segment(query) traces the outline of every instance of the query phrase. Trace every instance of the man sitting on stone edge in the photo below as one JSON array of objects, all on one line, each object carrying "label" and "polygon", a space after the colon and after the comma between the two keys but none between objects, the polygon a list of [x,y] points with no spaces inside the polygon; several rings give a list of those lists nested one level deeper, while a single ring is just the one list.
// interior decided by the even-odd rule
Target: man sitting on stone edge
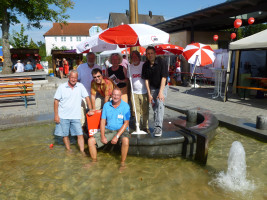
[{"label": "man sitting on stone edge", "polygon": [[102,113],[100,124],[100,132],[96,133],[93,137],[90,137],[88,141],[89,149],[90,154],[93,162],[97,162],[97,149],[105,145],[111,141],[111,144],[117,144],[119,140],[121,143],[121,167],[125,167],[125,161],[127,156],[129,145],[129,136],[130,138],[129,132],[127,129],[129,125],[130,113],[130,109],[129,105],[125,102],[120,99],[122,94],[120,88],[114,88],[112,95],[112,101],[105,103],[103,108]]},{"label": "man sitting on stone edge", "polygon": [[[80,120],[81,118],[81,107],[80,109],[82,98],[85,98],[87,105],[91,110],[91,104],[88,93],[85,88],[81,83],[77,82],[78,78],[78,72],[71,69],[68,82],[61,84],[58,88],[55,94],[54,99],[54,119],[56,126],[54,134],[58,136],[63,137],[63,139],[65,146],[68,151],[70,150],[70,146],[69,133],[73,136],[77,136],[78,144],[81,152],[84,154],[84,141],[82,129]],[[91,115],[91,111],[87,113]]]}]

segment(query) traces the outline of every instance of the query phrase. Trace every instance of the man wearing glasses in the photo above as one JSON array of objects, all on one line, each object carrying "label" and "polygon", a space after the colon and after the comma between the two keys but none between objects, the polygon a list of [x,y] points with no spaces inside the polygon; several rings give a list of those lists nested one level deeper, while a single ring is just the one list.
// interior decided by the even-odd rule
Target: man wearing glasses
[{"label": "man wearing glasses", "polygon": [[121,168],[125,167],[125,161],[127,156],[129,145],[129,138],[130,136],[127,128],[129,125],[130,113],[130,109],[129,105],[125,102],[121,100],[122,91],[118,88],[114,88],[112,94],[112,101],[105,102],[102,112],[100,124],[100,132],[96,133],[93,137],[90,137],[88,141],[89,149],[90,154],[93,162],[97,161],[97,148],[102,147],[111,141],[111,144],[117,144],[119,140],[121,143]]},{"label": "man wearing glasses", "polygon": [[104,103],[108,102],[111,97],[114,86],[113,82],[107,78],[102,76],[102,70],[96,68],[92,70],[92,74],[93,80],[91,84],[91,94],[92,110],[99,110],[103,108]]}]

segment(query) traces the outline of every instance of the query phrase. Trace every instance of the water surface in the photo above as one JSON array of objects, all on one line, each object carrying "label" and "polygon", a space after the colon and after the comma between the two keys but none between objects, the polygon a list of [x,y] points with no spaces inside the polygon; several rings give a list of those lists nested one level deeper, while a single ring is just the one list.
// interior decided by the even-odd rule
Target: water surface
[{"label": "water surface", "polygon": [[[80,154],[76,145],[72,145],[73,154],[66,153],[65,149],[63,145],[54,145],[53,149],[49,149],[49,145],[54,142],[54,138],[52,134],[54,129],[54,124],[46,124],[46,125],[27,127],[0,131],[0,199],[81,199],[153,199],[205,199],[209,200],[232,199],[267,199],[267,164],[266,160],[267,150],[267,145],[255,140],[235,133],[225,128],[217,128],[218,134],[210,144],[207,166],[203,167],[193,162],[179,158],[161,159],[142,158],[131,156],[127,157],[127,167],[121,174],[119,171],[120,156],[114,153],[104,152],[98,152],[99,162],[94,166],[88,169],[84,168],[85,164],[89,163],[89,157],[82,157]],[[240,192],[233,193],[220,188],[213,184],[209,184],[216,176],[220,171],[227,171],[227,162],[229,150],[233,141],[239,140],[243,145],[246,152],[247,172],[247,178],[254,181],[257,186],[256,190],[244,193]]]}]

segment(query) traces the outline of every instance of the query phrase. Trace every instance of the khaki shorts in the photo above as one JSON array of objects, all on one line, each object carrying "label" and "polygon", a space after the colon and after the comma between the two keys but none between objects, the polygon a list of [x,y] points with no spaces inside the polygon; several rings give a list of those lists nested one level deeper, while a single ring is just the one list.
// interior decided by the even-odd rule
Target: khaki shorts
[{"label": "khaki shorts", "polygon": [[[107,129],[105,129],[105,135],[107,139],[108,142],[110,142],[115,136],[118,132],[118,130],[114,131]],[[104,145],[101,141],[101,136],[100,132],[96,132],[98,133],[94,134],[94,137],[96,141],[97,147],[98,148],[99,148],[105,145],[105,143]],[[128,130],[125,130],[123,134],[120,137],[118,142],[121,142],[121,139],[125,137],[130,138],[130,135]]]}]

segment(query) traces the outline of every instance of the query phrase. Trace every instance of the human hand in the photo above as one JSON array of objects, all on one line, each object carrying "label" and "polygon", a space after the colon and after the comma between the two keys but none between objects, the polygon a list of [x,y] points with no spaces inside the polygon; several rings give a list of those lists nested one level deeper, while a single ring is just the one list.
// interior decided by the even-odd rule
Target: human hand
[{"label": "human hand", "polygon": [[102,138],[101,136],[101,141],[103,144],[107,144],[108,142],[106,137],[104,135]]},{"label": "human hand", "polygon": [[92,110],[91,110],[87,112],[88,116],[90,116],[94,115],[95,112]]},{"label": "human hand", "polygon": [[112,141],[111,139],[111,144],[116,144],[118,141],[118,139],[115,135],[115,137],[113,137]]},{"label": "human hand", "polygon": [[55,123],[59,124],[60,123],[60,119],[58,115],[55,115],[54,119]]},{"label": "human hand", "polygon": [[149,103],[153,103],[153,99],[152,95],[148,95],[148,99]]},{"label": "human hand", "polygon": [[159,93],[157,97],[160,101],[164,102],[165,99],[163,94],[160,92]]}]

